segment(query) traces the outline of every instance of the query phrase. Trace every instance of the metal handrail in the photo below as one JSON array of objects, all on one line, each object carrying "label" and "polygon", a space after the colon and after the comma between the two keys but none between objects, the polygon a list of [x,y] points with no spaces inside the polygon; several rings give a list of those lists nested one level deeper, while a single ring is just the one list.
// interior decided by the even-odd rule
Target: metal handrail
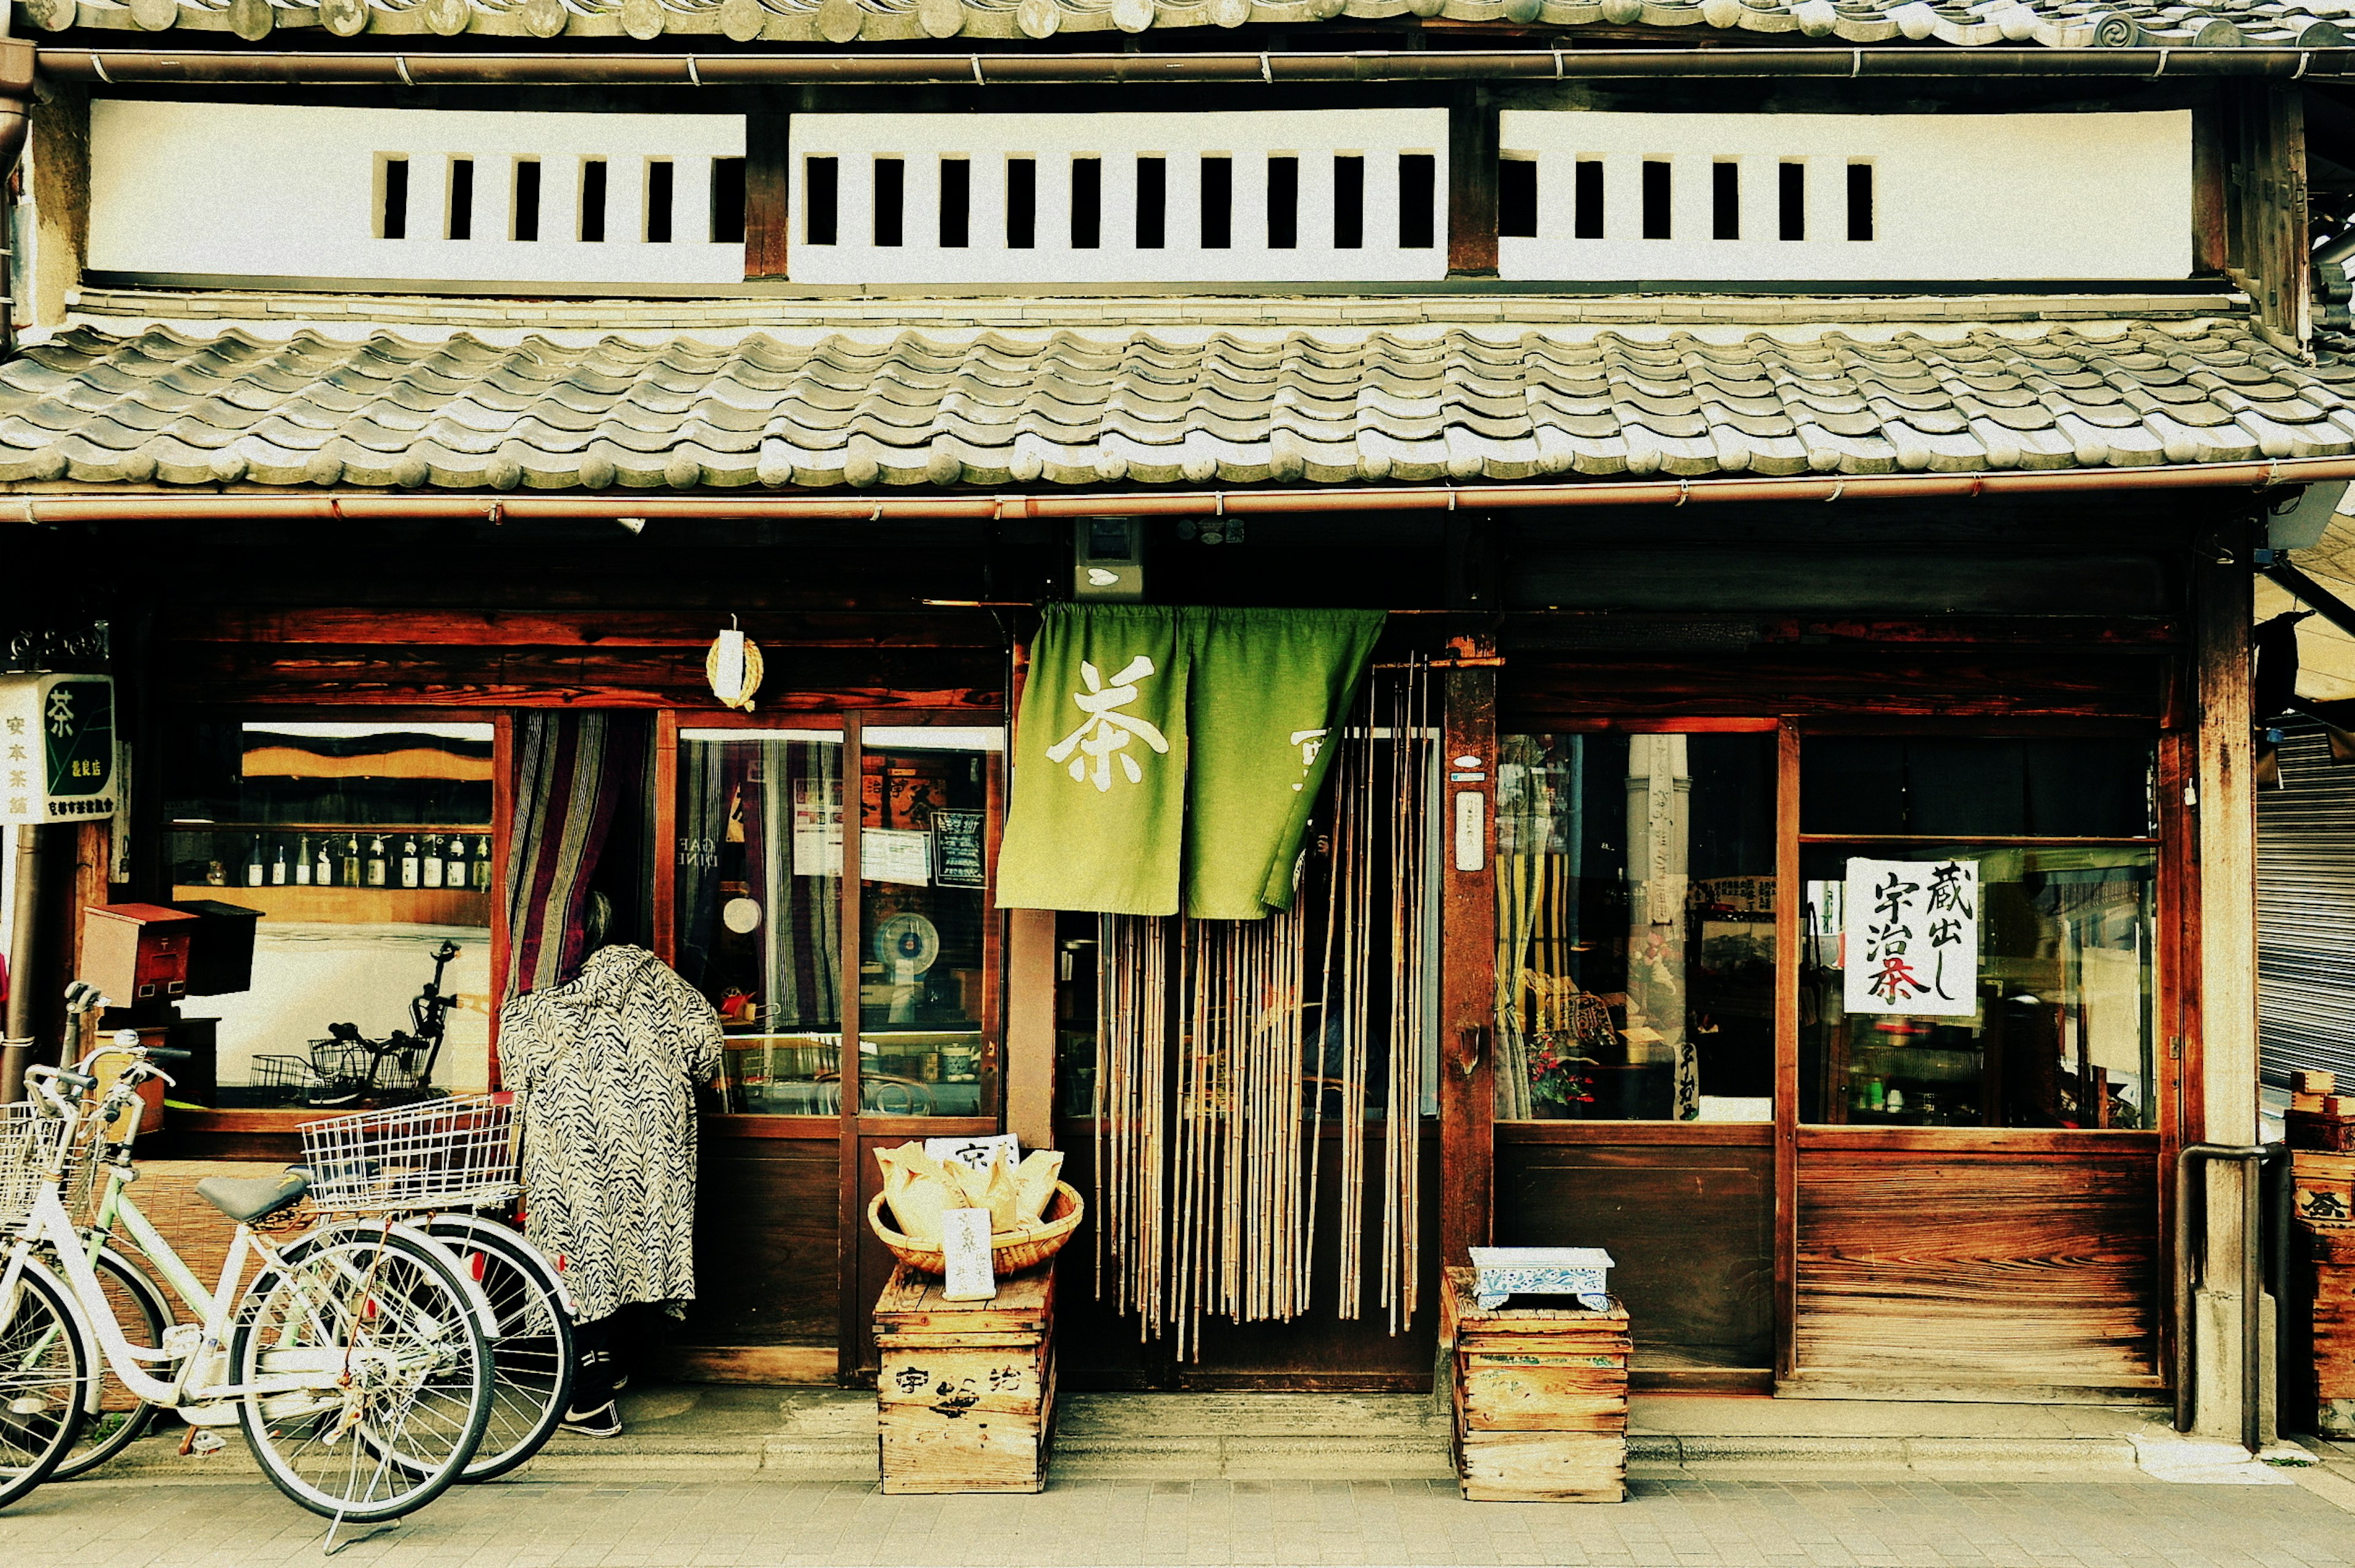
[{"label": "metal handrail", "polygon": [[[2177,1155],[2175,1175],[2174,1256],[2176,1328],[2174,1349],[2174,1430],[2189,1433],[2194,1422],[2191,1378],[2192,1301],[2190,1168],[2195,1162],[2231,1161],[2260,1167],[2286,1152],[2282,1143],[2239,1145],[2199,1143],[2185,1146]],[[2253,1456],[2263,1451],[2263,1217],[2259,1175],[2254,1170],[2243,1184],[2243,1278],[2246,1294],[2242,1320],[2243,1444]]]}]

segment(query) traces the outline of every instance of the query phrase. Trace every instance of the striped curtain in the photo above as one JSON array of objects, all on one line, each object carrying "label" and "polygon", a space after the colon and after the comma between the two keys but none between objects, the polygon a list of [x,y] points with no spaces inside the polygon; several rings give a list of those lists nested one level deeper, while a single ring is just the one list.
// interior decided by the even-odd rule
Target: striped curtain
[{"label": "striped curtain", "polygon": [[519,716],[516,731],[513,815],[506,826],[508,849],[506,901],[510,941],[502,996],[506,998],[560,984],[575,976],[582,957],[582,921],[600,854],[606,846],[617,809],[645,789],[646,729],[642,714],[530,711]]}]

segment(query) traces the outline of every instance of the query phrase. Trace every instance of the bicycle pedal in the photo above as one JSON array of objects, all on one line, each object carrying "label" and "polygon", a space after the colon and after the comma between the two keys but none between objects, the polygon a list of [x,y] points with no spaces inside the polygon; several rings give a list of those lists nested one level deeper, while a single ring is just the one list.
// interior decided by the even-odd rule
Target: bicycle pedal
[{"label": "bicycle pedal", "polygon": [[199,1457],[207,1457],[226,1448],[226,1440],[216,1431],[207,1428],[191,1427],[182,1450]]}]

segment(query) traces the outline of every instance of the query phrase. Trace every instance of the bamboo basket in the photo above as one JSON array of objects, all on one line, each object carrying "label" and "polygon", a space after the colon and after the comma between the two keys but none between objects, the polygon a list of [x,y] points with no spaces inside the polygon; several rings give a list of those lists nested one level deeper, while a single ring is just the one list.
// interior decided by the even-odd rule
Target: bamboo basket
[{"label": "bamboo basket", "polygon": [[[991,1243],[994,1272],[1001,1278],[1041,1264],[1058,1253],[1081,1223],[1085,1211],[1082,1199],[1069,1184],[1058,1182],[1041,1221],[1020,1229],[994,1234]],[[894,1230],[885,1218],[886,1198],[879,1193],[870,1202],[868,1218],[874,1232],[900,1263],[916,1272],[937,1277],[946,1274],[943,1249],[927,1246]]]}]

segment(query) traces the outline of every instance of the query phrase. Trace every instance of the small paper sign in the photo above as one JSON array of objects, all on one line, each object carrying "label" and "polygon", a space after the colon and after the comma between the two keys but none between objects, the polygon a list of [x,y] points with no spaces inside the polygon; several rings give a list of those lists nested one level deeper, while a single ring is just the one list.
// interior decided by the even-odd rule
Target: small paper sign
[{"label": "small paper sign", "polygon": [[944,1297],[950,1300],[987,1300],[996,1294],[990,1242],[990,1212],[981,1209],[954,1209],[943,1214],[943,1250],[945,1267]]},{"label": "small paper sign", "polygon": [[1848,1012],[1967,1018],[1978,1011],[1979,885],[1977,862],[1962,860],[1898,861],[1852,859],[1848,861],[1845,891],[1846,964],[1843,1005]]},{"label": "small paper sign", "polygon": [[932,844],[929,831],[868,828],[862,831],[860,848],[860,874],[863,881],[928,887],[932,879]]},{"label": "small paper sign", "polygon": [[986,1171],[996,1155],[1001,1151],[1007,1163],[1013,1165],[1020,1163],[1021,1154],[1017,1134],[997,1134],[954,1137],[928,1137],[923,1142],[924,1153],[936,1159],[956,1158],[975,1171]]}]

